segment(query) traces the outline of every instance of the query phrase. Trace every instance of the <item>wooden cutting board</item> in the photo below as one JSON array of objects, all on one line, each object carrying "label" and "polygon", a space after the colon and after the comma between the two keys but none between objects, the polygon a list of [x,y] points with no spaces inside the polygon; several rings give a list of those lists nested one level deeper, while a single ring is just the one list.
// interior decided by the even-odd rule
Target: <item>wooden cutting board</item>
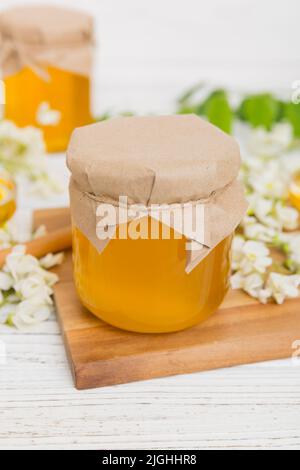
[{"label": "wooden cutting board", "polygon": [[[290,300],[280,306],[272,304],[262,305],[241,291],[230,291],[220,309],[205,323],[182,332],[167,334],[142,334],[126,332],[115,328],[99,320],[82,307],[77,297],[72,278],[72,259],[69,251],[63,265],[57,269],[61,281],[55,286],[55,299],[60,323],[76,387],[82,389],[125,383],[134,381],[214,369],[268,360],[292,357],[294,351],[293,344],[300,339],[300,299]],[[64,226],[70,221],[68,209],[54,209],[44,211],[37,211],[35,219],[37,224],[43,223],[51,230]]]}]

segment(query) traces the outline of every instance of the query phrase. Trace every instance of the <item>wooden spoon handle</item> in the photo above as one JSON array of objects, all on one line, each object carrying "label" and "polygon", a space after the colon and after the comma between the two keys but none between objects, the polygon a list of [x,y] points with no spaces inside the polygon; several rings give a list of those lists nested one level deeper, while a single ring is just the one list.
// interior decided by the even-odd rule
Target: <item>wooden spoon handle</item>
[{"label": "wooden spoon handle", "polygon": [[[53,253],[71,248],[72,244],[72,234],[71,227],[69,226],[54,231],[46,235],[25,243],[26,249],[26,253],[34,256],[39,258],[49,253]],[[0,268],[4,265],[7,255],[11,253],[12,249],[9,248],[4,250],[0,250]]]}]

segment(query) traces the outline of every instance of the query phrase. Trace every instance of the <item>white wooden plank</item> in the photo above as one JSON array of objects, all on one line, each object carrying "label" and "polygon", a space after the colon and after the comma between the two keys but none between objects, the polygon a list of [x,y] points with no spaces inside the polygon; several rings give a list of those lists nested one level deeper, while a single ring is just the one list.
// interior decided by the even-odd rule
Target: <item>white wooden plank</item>
[{"label": "white wooden plank", "polygon": [[71,448],[113,448],[174,448],[299,448],[300,444],[300,381],[299,368],[290,361],[281,361],[221,370],[213,372],[168,378],[81,392],[74,389],[68,368],[61,338],[58,334],[36,335],[11,334],[4,336],[8,351],[7,366],[0,366],[0,448]]}]

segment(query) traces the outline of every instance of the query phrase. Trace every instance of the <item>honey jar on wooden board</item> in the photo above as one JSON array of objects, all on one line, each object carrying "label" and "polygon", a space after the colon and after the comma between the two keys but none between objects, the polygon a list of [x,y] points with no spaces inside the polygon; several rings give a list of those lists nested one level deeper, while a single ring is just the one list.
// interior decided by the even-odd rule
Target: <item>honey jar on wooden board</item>
[{"label": "honey jar on wooden board", "polygon": [[237,179],[240,163],[239,149],[234,139],[195,115],[180,116],[140,117],[117,118],[76,129],[73,134],[67,152],[68,166],[71,172],[70,194],[73,234],[74,279],[79,297],[83,305],[95,315],[114,326],[127,330],[146,333],[170,332],[184,329],[205,320],[218,308],[227,291],[230,271],[230,250],[232,234],[246,211],[247,205],[242,187]]},{"label": "honey jar on wooden board", "polygon": [[43,132],[48,152],[61,151],[65,150],[72,131],[76,127],[91,123],[90,102],[90,84],[92,49],[92,38],[93,30],[91,17],[82,12],[54,7],[33,6],[31,7],[16,7],[1,13],[0,18],[0,39],[1,49],[0,62],[2,77],[5,83],[6,102],[4,112],[7,119],[11,120],[21,127],[32,125],[40,128]]}]

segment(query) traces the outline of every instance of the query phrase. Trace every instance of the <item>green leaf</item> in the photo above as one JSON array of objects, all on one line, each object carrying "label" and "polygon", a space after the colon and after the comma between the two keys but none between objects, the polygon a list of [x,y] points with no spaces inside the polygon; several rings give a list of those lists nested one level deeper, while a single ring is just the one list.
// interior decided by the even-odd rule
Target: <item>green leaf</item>
[{"label": "green leaf", "polygon": [[197,107],[193,106],[185,105],[184,106],[180,106],[177,112],[179,114],[197,114]]},{"label": "green leaf", "polygon": [[110,112],[108,111],[104,112],[102,115],[96,116],[94,118],[94,122],[97,122],[107,120],[111,118],[112,116]]},{"label": "green leaf", "polygon": [[229,103],[227,95],[224,90],[216,90],[208,96],[208,97],[203,103],[198,106],[197,111],[197,115],[205,115],[210,122],[225,132],[230,134],[232,131],[232,129],[234,114]]},{"label": "green leaf", "polygon": [[239,109],[237,111],[237,115],[240,119],[248,122],[254,127],[263,127],[270,131],[275,122],[278,122],[282,115],[282,103],[278,100],[271,94],[267,93],[252,95],[245,98],[240,105]]},{"label": "green leaf", "polygon": [[199,82],[190,88],[186,91],[177,99],[177,103],[182,106],[184,107],[187,103],[189,103],[191,99],[195,94],[198,91],[202,88],[203,88],[204,84],[203,82]]},{"label": "green leaf", "polygon": [[110,119],[115,116],[126,117],[131,117],[135,115],[135,113],[131,111],[128,110],[127,112],[126,110],[119,113],[115,114],[111,113],[113,112],[107,111],[105,112],[101,115],[94,117],[94,122],[98,122],[103,121]]},{"label": "green leaf", "polygon": [[283,119],[287,120],[292,126],[294,132],[294,136],[299,138],[300,136],[300,104],[295,104],[291,102],[290,103],[286,103],[284,107]]}]

